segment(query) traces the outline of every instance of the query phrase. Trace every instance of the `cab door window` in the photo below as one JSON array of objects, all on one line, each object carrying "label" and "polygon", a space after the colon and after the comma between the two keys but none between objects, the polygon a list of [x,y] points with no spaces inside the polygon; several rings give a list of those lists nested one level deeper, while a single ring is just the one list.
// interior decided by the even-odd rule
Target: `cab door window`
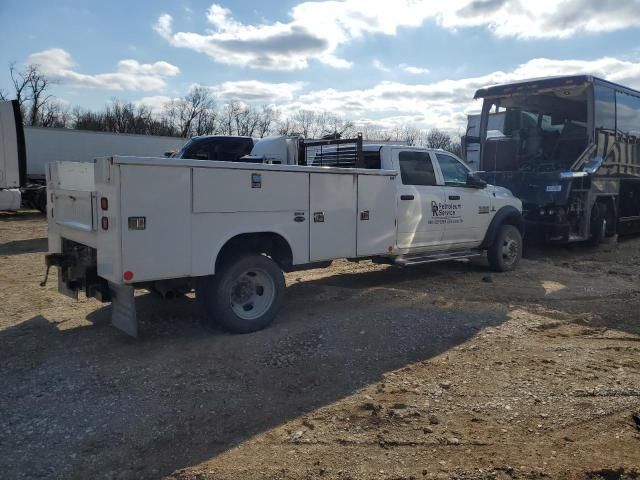
[{"label": "cab door window", "polygon": [[413,151],[403,151],[399,153],[399,163],[402,182],[405,185],[412,185],[433,186],[437,185],[436,176],[430,156],[427,152]]},{"label": "cab door window", "polygon": [[443,178],[446,186],[465,186],[467,181],[467,176],[469,172],[469,169],[452,156],[446,154],[436,153],[436,158],[440,167]]}]

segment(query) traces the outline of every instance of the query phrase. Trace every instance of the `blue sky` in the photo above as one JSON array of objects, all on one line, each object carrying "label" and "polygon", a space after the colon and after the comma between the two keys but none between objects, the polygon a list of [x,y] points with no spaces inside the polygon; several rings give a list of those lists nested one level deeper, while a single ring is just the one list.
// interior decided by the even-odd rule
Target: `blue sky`
[{"label": "blue sky", "polygon": [[301,109],[328,111],[365,123],[383,126],[410,123],[426,127],[455,128],[463,123],[465,114],[479,107],[471,99],[474,89],[484,85],[534,76],[590,72],[640,89],[640,0],[615,1],[573,0],[451,0],[444,2],[429,0],[269,1],[116,1],[107,2],[59,0],[55,2],[0,0],[0,89],[11,92],[8,63],[36,62],[56,83],[52,92],[66,104],[99,109],[112,98],[145,102],[157,108],[170,99],[180,97],[194,84],[209,87],[221,105],[233,99],[258,105],[275,104],[285,114]]}]

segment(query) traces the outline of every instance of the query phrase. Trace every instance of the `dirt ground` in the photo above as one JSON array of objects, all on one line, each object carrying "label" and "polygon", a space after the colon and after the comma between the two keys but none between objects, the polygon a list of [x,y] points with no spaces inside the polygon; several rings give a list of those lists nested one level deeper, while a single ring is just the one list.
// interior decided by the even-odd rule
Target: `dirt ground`
[{"label": "dirt ground", "polygon": [[93,300],[74,301],[56,293],[56,277],[41,289],[46,241],[46,221],[37,213],[0,214],[0,478],[136,479],[165,477],[175,479],[412,479],[435,478],[484,479],[640,479],[640,427],[632,417],[640,412],[640,238],[626,239],[594,249],[582,246],[531,248],[517,272],[492,275],[483,263],[456,262],[405,269],[337,261],[332,268],[287,274],[288,302],[276,321],[268,330],[248,335],[231,335],[199,324],[192,296],[168,301],[148,293],[137,297],[144,336],[138,340],[129,339],[109,325],[110,308]]}]

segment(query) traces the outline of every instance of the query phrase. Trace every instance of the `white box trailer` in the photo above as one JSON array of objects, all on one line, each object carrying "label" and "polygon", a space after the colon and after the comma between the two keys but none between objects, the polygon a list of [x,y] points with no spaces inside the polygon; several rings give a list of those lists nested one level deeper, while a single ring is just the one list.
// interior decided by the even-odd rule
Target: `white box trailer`
[{"label": "white box trailer", "polygon": [[25,126],[24,130],[27,164],[27,178],[33,180],[45,180],[46,164],[57,161],[92,162],[96,158],[114,155],[141,156],[149,156],[158,157],[162,156],[167,152],[178,152],[188,139],[175,137],[79,130],[63,128],[37,127]]},{"label": "white box trailer", "polygon": [[115,133],[58,128],[23,126],[18,101],[0,102],[0,210],[18,210],[22,204],[42,211],[46,211],[46,200],[45,183],[46,165],[51,162],[60,161],[93,162],[95,158],[112,155],[153,156],[161,156],[166,152],[180,150],[187,139],[175,137]]},{"label": "white box trailer", "polygon": [[[193,286],[206,315],[234,332],[249,332],[265,327],[274,317],[285,293],[283,271],[317,266],[338,258],[365,259],[405,265],[476,256],[487,250],[497,271],[514,268],[521,255],[521,203],[504,189],[488,187],[473,176],[460,160],[450,156],[469,178],[457,186],[446,186],[443,153],[414,147],[366,146],[367,159],[378,158],[375,168],[344,168],[286,164],[298,163],[284,155],[278,164],[215,162],[196,160],[126,157],[101,158],[92,163],[55,162],[49,165],[47,182],[50,196],[48,211],[49,252],[46,265],[59,267],[59,291],[76,297],[81,288],[87,295],[113,302],[112,323],[133,336],[137,334],[134,289],[181,283]],[[325,150],[322,154],[335,160],[334,152]],[[434,183],[424,184],[424,170]],[[269,162],[267,151],[256,149]]]}]

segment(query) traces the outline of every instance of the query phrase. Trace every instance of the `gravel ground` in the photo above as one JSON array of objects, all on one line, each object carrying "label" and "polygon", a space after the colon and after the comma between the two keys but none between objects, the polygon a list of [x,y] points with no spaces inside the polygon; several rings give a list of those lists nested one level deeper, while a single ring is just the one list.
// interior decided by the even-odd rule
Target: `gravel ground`
[{"label": "gravel ground", "polygon": [[144,292],[137,298],[143,334],[141,340],[130,340],[109,325],[110,308],[93,300],[73,301],[57,293],[55,279],[41,289],[46,238],[46,221],[34,211],[0,215],[0,379],[0,478],[136,479],[141,478],[207,479],[449,479],[640,479],[640,427],[632,417],[640,412],[640,238],[632,238],[593,249],[582,246],[530,248],[518,271],[492,275],[482,262],[457,262],[404,269],[361,263],[335,262],[332,268],[287,274],[288,302],[276,321],[269,329],[250,335],[231,335],[199,324],[192,295],[169,301]]}]

